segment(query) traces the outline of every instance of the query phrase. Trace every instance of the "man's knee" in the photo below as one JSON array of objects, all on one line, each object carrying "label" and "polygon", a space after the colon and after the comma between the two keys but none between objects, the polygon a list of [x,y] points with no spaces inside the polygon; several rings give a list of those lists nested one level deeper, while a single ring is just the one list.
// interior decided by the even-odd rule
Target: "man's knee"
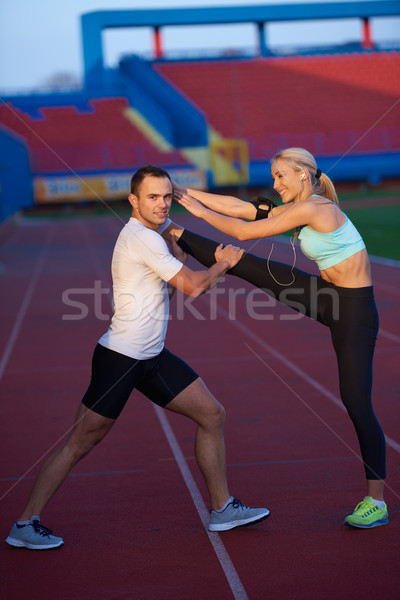
[{"label": "man's knee", "polygon": [[114,421],[96,414],[89,411],[79,419],[79,415],[73,431],[69,439],[65,445],[65,449],[72,454],[76,462],[85,456],[98,444],[102,441],[113,425]]},{"label": "man's knee", "polygon": [[222,425],[224,425],[226,417],[226,412],[224,406],[223,407],[220,403],[219,407],[219,411],[218,415]]},{"label": "man's knee", "polygon": [[226,412],[224,407],[220,403],[216,402],[213,407],[209,412],[207,416],[207,421],[211,424],[216,428],[223,428],[225,422],[226,416]]},{"label": "man's knee", "polygon": [[65,443],[64,450],[70,454],[73,461],[77,462],[89,454],[92,449],[103,439],[104,435],[100,436],[92,433],[80,436],[73,436]]}]

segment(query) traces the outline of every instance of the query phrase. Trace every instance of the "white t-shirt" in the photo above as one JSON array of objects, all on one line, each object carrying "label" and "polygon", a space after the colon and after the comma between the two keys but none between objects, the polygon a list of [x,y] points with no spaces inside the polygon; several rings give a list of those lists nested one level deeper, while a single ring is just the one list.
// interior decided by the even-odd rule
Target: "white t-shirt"
[{"label": "white t-shirt", "polygon": [[[163,238],[156,232],[146,227],[135,218],[131,218],[119,235],[113,253],[112,266],[114,313],[108,330],[99,340],[100,344],[119,353],[138,359],[147,359],[156,356],[162,351],[167,330],[169,311],[169,300],[166,282],[176,275],[183,266],[170,252]],[[161,229],[166,229],[167,223]]]}]

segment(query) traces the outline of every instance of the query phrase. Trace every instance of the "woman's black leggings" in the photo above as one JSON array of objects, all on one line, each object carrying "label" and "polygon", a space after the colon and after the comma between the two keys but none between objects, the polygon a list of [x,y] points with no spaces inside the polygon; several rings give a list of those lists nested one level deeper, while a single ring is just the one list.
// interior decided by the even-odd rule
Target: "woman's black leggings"
[{"label": "woman's black leggings", "polygon": [[[337,287],[324,281],[321,277],[309,274],[297,268],[293,269],[294,282],[290,283],[293,279],[289,265],[270,260],[269,267],[265,259],[246,253],[239,263],[227,273],[244,279],[291,308],[329,327],[338,364],[340,389],[342,401],[355,427],[359,442],[367,479],[384,479],[386,475],[385,466],[385,437],[373,410],[371,400],[373,355],[379,323],[372,287],[354,288]],[[214,253],[218,243],[185,230],[178,242],[181,248],[205,266],[210,266],[215,263]]]}]

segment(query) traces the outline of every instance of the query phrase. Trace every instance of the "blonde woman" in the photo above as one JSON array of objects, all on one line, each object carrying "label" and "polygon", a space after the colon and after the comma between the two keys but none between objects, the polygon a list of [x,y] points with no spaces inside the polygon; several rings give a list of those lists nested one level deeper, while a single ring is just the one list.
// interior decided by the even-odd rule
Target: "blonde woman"
[{"label": "blonde woman", "polygon": [[[275,189],[281,197],[283,205],[274,207],[267,204],[252,204],[233,197],[222,196],[175,186],[175,197],[184,207],[216,228],[240,240],[249,240],[273,236],[295,229],[303,253],[318,264],[320,276],[311,275],[292,266],[247,254],[227,273],[243,278],[284,303],[329,327],[338,364],[341,398],[354,425],[358,437],[367,480],[367,495],[345,519],[345,524],[352,527],[371,528],[388,523],[388,511],[383,497],[385,473],[385,438],[371,405],[372,371],[373,354],[378,328],[378,316],[374,299],[369,260],[364,242],[355,227],[339,207],[334,186],[328,176],[320,171],[313,156],[306,150],[299,148],[289,148],[278,153],[271,161],[271,171]],[[182,249],[207,266],[213,263],[217,243],[171,224],[164,234],[172,232]]]}]

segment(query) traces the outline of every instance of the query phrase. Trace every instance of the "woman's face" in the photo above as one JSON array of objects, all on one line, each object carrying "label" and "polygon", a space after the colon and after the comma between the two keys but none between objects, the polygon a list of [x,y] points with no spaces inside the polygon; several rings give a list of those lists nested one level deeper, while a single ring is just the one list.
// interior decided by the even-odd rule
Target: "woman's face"
[{"label": "woman's face", "polygon": [[283,203],[285,203],[296,200],[299,198],[304,189],[304,185],[306,181],[306,174],[302,171],[297,171],[290,166],[284,159],[278,159],[272,163],[271,169],[271,173],[274,183],[274,188],[280,195]]}]

